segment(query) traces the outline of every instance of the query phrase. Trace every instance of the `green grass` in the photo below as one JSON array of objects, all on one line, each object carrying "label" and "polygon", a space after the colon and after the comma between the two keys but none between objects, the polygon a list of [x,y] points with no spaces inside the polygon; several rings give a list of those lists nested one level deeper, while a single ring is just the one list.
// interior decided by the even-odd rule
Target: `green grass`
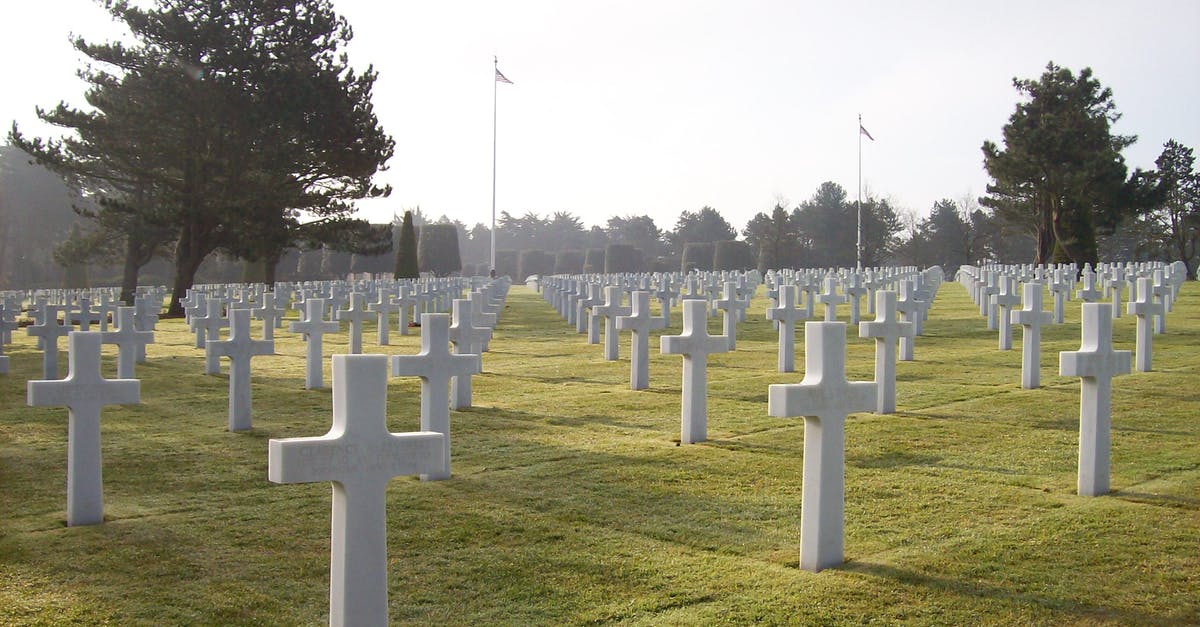
[{"label": "green grass", "polygon": [[[738,351],[710,359],[709,442],[678,447],[681,358],[659,355],[653,339],[649,390],[629,391],[628,337],[623,337],[620,362],[609,362],[525,287],[514,287],[474,388],[475,408],[452,414],[453,479],[439,483],[396,478],[388,489],[389,614],[396,624],[677,624],[750,623],[1131,624],[1200,622],[1200,287],[1190,282],[1155,345],[1154,371],[1116,378],[1113,401],[1112,495],[1091,499],[1075,495],[1079,380],[1057,376],[1057,351],[1079,349],[1079,303],[1070,303],[1067,324],[1044,330],[1042,390],[1020,390],[1020,331],[1011,352],[996,351],[996,338],[958,284],[943,285],[912,361],[898,364],[898,413],[850,416],[846,429],[846,564],[814,575],[798,568],[803,421],[766,416],[767,385],[802,379],[802,333],[797,338],[797,373],[776,373],[776,334],[764,319],[762,290],[739,330]],[[202,376],[203,357],[179,320],[165,320],[138,371],[143,404],[105,408],[102,421],[106,524],[65,528],[65,409],[25,407],[25,377],[40,376],[40,356],[27,336],[15,335],[10,374],[0,380],[0,624],[321,624],[327,620],[330,485],[273,485],[266,480],[268,438],[321,435],[330,427],[330,392],[304,390],[304,347],[295,334],[277,332],[277,356],[254,359],[254,430],[226,433],[227,376]],[[399,377],[389,382],[389,427],[396,432],[417,429],[419,382]],[[874,347],[850,326],[847,365],[851,379],[870,379]],[[370,326],[363,337],[367,351],[415,354],[420,338],[392,335],[392,347],[376,348]],[[1133,349],[1133,318],[1115,321],[1116,348]],[[346,349],[344,334],[326,340],[326,354]],[[115,377],[115,347],[105,347],[105,372]]]}]

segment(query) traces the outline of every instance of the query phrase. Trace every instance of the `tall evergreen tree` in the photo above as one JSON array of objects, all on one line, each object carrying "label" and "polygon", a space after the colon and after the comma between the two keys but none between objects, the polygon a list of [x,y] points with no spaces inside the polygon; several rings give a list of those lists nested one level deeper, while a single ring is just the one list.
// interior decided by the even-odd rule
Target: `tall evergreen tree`
[{"label": "tall evergreen tree", "polygon": [[95,187],[140,187],[147,196],[145,221],[174,229],[176,270],[171,311],[180,314],[180,301],[204,258],[218,250],[253,260],[275,260],[303,234],[300,222],[332,221],[351,213],[353,200],[388,193],[370,182],[392,154],[393,142],[381,129],[369,103],[376,73],[352,71],[342,51],[352,35],[348,23],[334,12],[329,0],[292,0],[270,3],[253,0],[158,0],[148,9],[121,0],[106,4],[112,16],[127,25],[137,44],[93,44],[79,38],[74,47],[93,60],[82,74],[91,85],[86,97],[93,110],[85,111],[62,104],[52,111],[38,111],[41,119],[77,133],[61,140],[26,140],[15,127],[10,137],[15,144],[44,162]]},{"label": "tall evergreen tree", "polygon": [[667,238],[676,254],[682,254],[684,247],[687,243],[700,242],[713,242],[736,239],[737,232],[716,209],[706,206],[695,212],[683,211],[677,220],[674,231],[668,233]]},{"label": "tall evergreen tree", "polygon": [[1189,280],[1196,280],[1198,256],[1197,244],[1200,239],[1200,172],[1195,171],[1195,159],[1193,150],[1172,139],[1167,142],[1156,163],[1162,202],[1147,214],[1147,220],[1153,227],[1159,243],[1174,259],[1185,263]]},{"label": "tall evergreen tree", "polygon": [[770,216],[761,212],[755,215],[748,223],[742,234],[746,240],[754,249],[757,255],[757,267],[761,274],[768,270],[795,267],[799,256],[799,243],[798,230],[789,213],[781,204],[776,204]]},{"label": "tall evergreen tree", "polygon": [[996,217],[1008,223],[1019,225],[1037,238],[1037,264],[1052,261],[1097,262],[1096,231],[1109,232],[1136,207],[1145,202],[1143,173],[1137,172],[1129,178],[1121,151],[1136,141],[1136,136],[1113,135],[1111,127],[1119,118],[1110,89],[1101,86],[1087,67],[1076,76],[1068,69],[1049,63],[1039,80],[1012,79],[1014,86],[1024,98],[1003,129],[1003,150],[989,139],[983,143],[984,165],[993,180],[980,202],[994,209]]},{"label": "tall evergreen tree", "polygon": [[405,211],[401,227],[399,240],[396,251],[394,279],[414,279],[419,278],[419,270],[417,252],[417,240],[411,211]]}]

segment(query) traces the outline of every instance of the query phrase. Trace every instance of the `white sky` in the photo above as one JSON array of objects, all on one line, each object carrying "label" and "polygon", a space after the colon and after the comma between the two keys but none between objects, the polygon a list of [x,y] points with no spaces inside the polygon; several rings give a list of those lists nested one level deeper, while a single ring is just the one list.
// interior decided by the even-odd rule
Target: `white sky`
[{"label": "white sky", "polygon": [[[839,182],[853,198],[857,184],[857,114],[877,141],[863,141],[863,184],[899,207],[926,214],[937,199],[982,194],[988,179],[982,168],[980,146],[984,139],[998,140],[1017,99],[1011,78],[1036,78],[1050,60],[1076,71],[1090,65],[1124,114],[1115,131],[1141,138],[1125,154],[1129,166],[1149,168],[1170,137],[1200,150],[1200,4],[1196,0],[1082,1],[1016,0],[990,3],[947,1],[806,3],[793,0],[436,1],[332,0],[356,31],[350,51],[352,65],[379,70],[373,103],[384,127],[397,141],[396,154],[379,180],[395,187],[391,198],[364,205],[360,216],[384,222],[396,211],[419,206],[431,219],[444,214],[469,224],[491,221],[493,53],[513,85],[499,84],[497,209],[513,213],[571,211],[593,226],[613,215],[648,214],[664,229],[671,228],[681,211],[713,205],[739,230],[756,211],[769,211],[778,196],[794,204],[809,198],[824,180]],[[36,123],[33,107],[82,103],[83,85],[73,74],[83,64],[67,43],[70,32],[101,41],[120,32],[91,0],[0,0],[6,29],[0,43],[0,125],[17,120],[28,134],[54,133]]]}]

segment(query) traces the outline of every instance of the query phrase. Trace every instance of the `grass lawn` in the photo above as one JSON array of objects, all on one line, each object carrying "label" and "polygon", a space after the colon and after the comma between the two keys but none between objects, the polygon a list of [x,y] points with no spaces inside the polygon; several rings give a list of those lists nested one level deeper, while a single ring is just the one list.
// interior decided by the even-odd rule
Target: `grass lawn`
[{"label": "grass lawn", "polygon": [[[1014,331],[1014,351],[1003,352],[961,285],[943,284],[911,361],[899,363],[895,415],[851,415],[846,424],[845,565],[815,574],[798,569],[803,420],[767,417],[767,385],[802,380],[803,332],[797,333],[797,373],[776,373],[776,333],[762,315],[767,302],[761,288],[738,332],[738,351],[709,358],[709,442],[679,447],[681,357],[659,355],[657,335],[680,332],[678,309],[671,330],[652,334],[649,390],[629,391],[629,337],[622,337],[621,361],[609,362],[529,288],[514,286],[474,387],[474,408],[452,414],[452,479],[438,483],[397,477],[388,489],[389,616],[395,624],[685,624],[744,623],[1095,624],[1200,624],[1200,285],[1188,283],[1154,346],[1154,372],[1118,377],[1113,384],[1112,495],[1094,498],[1076,496],[1079,379],[1057,376],[1057,352],[1080,348],[1079,305],[1069,303],[1067,323],[1043,330],[1042,389],[1020,389],[1020,329]],[[314,625],[328,621],[330,484],[278,485],[267,482],[267,440],[325,434],[331,421],[331,393],[304,390],[304,346],[297,335],[277,330],[276,355],[253,360],[254,430],[227,433],[227,375],[203,376],[203,355],[180,320],[163,320],[138,374],[142,381],[142,405],[104,408],[102,423],[105,525],[65,528],[66,408],[26,408],[25,380],[40,377],[41,359],[32,338],[14,332],[10,372],[0,380],[0,624],[213,624]],[[419,381],[414,378],[389,379],[389,426],[394,432],[418,429]],[[874,346],[849,326],[847,369],[852,381],[872,377]],[[420,337],[392,335],[392,345],[377,348],[373,325],[364,332],[365,352],[416,354]],[[1114,321],[1116,348],[1133,349],[1134,318]],[[325,339],[326,355],[347,350],[345,330]],[[105,346],[104,372],[115,377],[115,347]]]}]

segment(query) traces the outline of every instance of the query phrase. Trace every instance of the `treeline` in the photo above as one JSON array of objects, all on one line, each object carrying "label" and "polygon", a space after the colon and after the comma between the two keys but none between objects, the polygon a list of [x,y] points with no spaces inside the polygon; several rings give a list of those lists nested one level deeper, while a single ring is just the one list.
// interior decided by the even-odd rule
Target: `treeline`
[{"label": "treeline", "polygon": [[[196,280],[237,272],[252,280],[330,278],[354,272],[388,273],[484,274],[491,269],[491,233],[487,225],[425,219],[414,210],[410,236],[399,218],[380,226],[352,217],[357,200],[386,196],[391,190],[374,182],[396,149],[372,109],[375,70],[354,71],[345,53],[353,32],[329,0],[248,3],[231,0],[158,0],[145,3],[109,2],[104,7],[132,34],[129,43],[96,43],[77,36],[71,45],[88,60],[78,73],[88,84],[84,108],[63,103],[38,111],[39,119],[64,131],[63,138],[29,137],[14,125],[7,138],[25,157],[53,170],[72,189],[73,207],[86,221],[74,221],[65,232],[57,217],[15,219],[7,189],[0,189],[0,280],[36,282],[50,255],[67,283],[78,284],[98,267],[118,267],[123,300],[130,301],[140,279],[156,272],[156,260],[170,259],[171,312],[181,313],[179,301]],[[937,202],[926,219],[877,197],[851,202],[842,186],[827,181],[800,204],[777,203],[737,229],[712,207],[683,211],[673,225],[658,225],[647,215],[619,215],[590,228],[570,212],[510,214],[502,211],[496,230],[496,271],[514,276],[558,272],[818,267],[889,264],[940,265],[949,271],[964,262],[1085,263],[1106,259],[1183,261],[1194,279],[1200,226],[1200,185],[1191,148],[1168,141],[1154,171],[1127,170],[1120,152],[1137,138],[1112,134],[1111,125],[1119,119],[1111,95],[1086,68],[1077,75],[1051,63],[1037,80],[1013,80],[1022,100],[1003,129],[1003,141],[982,143],[983,163],[992,180],[982,198]],[[31,245],[41,223],[54,223],[56,246]],[[862,213],[861,245],[856,227]]]}]

